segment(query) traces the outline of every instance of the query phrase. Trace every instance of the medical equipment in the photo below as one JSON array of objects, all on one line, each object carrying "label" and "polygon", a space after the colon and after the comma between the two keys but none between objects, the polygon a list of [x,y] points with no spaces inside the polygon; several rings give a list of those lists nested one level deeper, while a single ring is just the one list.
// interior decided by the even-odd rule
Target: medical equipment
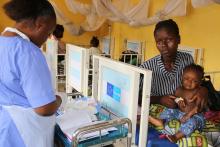
[{"label": "medical equipment", "polygon": [[[70,141],[71,143],[75,142],[75,144],[88,146],[100,144],[112,143],[116,140],[127,137],[128,141],[127,146],[135,146],[135,135],[133,132],[137,131],[136,130],[137,114],[138,103],[139,81],[141,73],[143,76],[143,90],[141,115],[147,117],[141,117],[140,130],[140,137],[139,146],[141,147],[146,146],[146,142],[148,123],[147,118],[149,111],[150,92],[151,86],[151,71],[143,69],[104,57],[93,55],[93,82],[92,97],[95,98],[102,107],[112,113],[110,114],[115,114],[113,118],[108,116],[110,115],[107,113],[103,115],[102,111],[99,111],[98,118],[105,121],[94,125],[84,126],[75,132],[75,134]],[[71,88],[78,89],[80,93],[84,94],[82,89],[85,83],[86,79],[83,80],[85,69],[85,59],[86,55],[83,55],[84,49],[70,45],[67,49],[67,87],[69,92],[72,92]],[[109,131],[110,133],[106,135],[101,136],[95,138],[83,140],[78,136],[86,134],[91,132],[98,131],[108,128],[116,125],[117,131]],[[80,58],[76,58],[76,52],[81,52],[82,54]],[[76,85],[74,80],[78,81],[82,85]],[[76,66],[80,66],[81,67],[76,69]],[[93,144],[87,143],[91,141]],[[79,72],[75,72],[77,69]]]}]

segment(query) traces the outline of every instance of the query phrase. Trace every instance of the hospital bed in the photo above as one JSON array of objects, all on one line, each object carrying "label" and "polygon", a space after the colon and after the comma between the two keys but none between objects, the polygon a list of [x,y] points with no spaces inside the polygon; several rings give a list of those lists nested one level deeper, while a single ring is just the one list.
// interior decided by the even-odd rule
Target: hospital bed
[{"label": "hospital bed", "polygon": [[[103,146],[108,144],[112,144],[116,140],[128,137],[128,141],[127,145],[134,144],[134,134],[136,128],[134,127],[136,123],[136,118],[132,117],[137,115],[133,112],[133,115],[127,115],[127,118],[120,118],[116,120],[109,119],[100,119],[102,120],[106,120],[106,122],[101,122],[99,127],[96,125],[92,125],[81,128],[78,129],[73,136],[74,140],[68,141],[67,144],[72,145],[84,146],[96,145]],[[95,56],[95,60],[93,59],[94,70],[93,71],[94,75],[93,76],[99,83],[93,83],[93,95],[92,97],[96,98],[100,102],[101,100],[101,93],[103,89],[103,86],[99,86],[103,80],[100,80],[103,76],[99,70],[99,68],[104,69],[114,67],[114,70],[123,71],[123,70],[119,65],[126,65],[116,61],[110,61],[110,59],[106,59],[102,57]],[[82,141],[80,138],[81,135],[94,131],[99,131],[109,126],[109,127],[113,124],[118,124],[115,121],[119,123],[119,131],[122,125],[120,121],[124,122],[125,121],[122,119],[126,119],[130,120],[133,125],[130,132],[128,128],[128,123],[123,123],[124,126],[121,128],[124,128],[121,135],[120,133],[118,136],[117,132],[110,132],[114,134],[110,135],[102,136],[95,138]],[[148,80],[146,80],[148,84],[145,85],[146,91],[148,93],[142,94],[147,98],[143,100],[142,106],[147,106],[147,108],[141,112],[143,116],[148,116],[149,110],[152,116],[158,117],[160,113],[165,107],[158,105],[154,105],[149,108],[150,82],[151,77],[150,72],[147,74]],[[204,147],[208,146],[207,139],[204,132],[202,133],[195,132],[190,138],[185,138],[179,141],[178,145],[183,147],[190,146],[204,146]],[[80,85],[70,85],[73,83],[77,83],[77,80],[85,78],[83,71],[87,71],[83,68],[88,64],[79,63],[75,65],[83,65],[78,69],[84,69],[79,71],[80,75],[78,78],[71,77],[67,84],[67,88],[71,93],[71,88],[69,89],[68,87],[73,87],[82,93],[86,92],[82,90],[85,86],[86,81],[80,80]],[[146,138],[147,134],[142,133],[147,130],[148,124],[142,122],[147,122],[147,118],[143,117],[141,121],[141,125],[140,138],[143,139],[139,142],[139,146],[143,147],[146,146],[146,139],[142,138]],[[212,126],[214,125],[207,121],[206,125],[205,132],[219,132],[220,126],[218,125]],[[131,85],[136,85],[130,89],[135,89],[136,91],[129,94],[133,97],[138,97],[134,94],[137,94],[137,83],[139,82],[139,77],[137,76]],[[174,121],[169,124],[172,130],[178,129],[179,123]],[[80,59],[77,61],[84,61],[84,55],[80,55]],[[112,66],[108,66],[109,62],[113,62],[118,64]],[[68,68],[67,75],[68,80],[68,74],[71,74],[71,68]],[[130,71],[124,70],[124,74],[132,72]],[[99,63],[99,59],[104,60],[104,63]],[[132,140],[129,142],[130,136],[132,132]],[[136,106],[131,106],[132,109],[137,109]],[[97,116],[103,116],[100,112]],[[104,115],[104,118],[108,117],[108,115]],[[66,135],[61,135],[61,139],[64,136]],[[131,67],[127,64],[126,67]],[[111,136],[116,134],[116,137]],[[106,63],[107,67],[104,67]],[[135,76],[138,73],[134,73]],[[65,142],[66,139],[62,139]],[[59,130],[59,127],[56,128]],[[112,86],[110,83],[110,87]]]},{"label": "hospital bed", "polygon": [[[110,119],[112,114],[102,113],[100,112],[96,114],[99,120],[102,120],[102,122],[99,122],[92,125],[89,125],[78,128],[77,130],[73,132],[71,141],[67,136],[66,136],[58,125],[56,125],[55,135],[55,139],[60,141],[59,142],[60,146],[58,147],[76,147],[99,146],[103,146],[112,144],[116,142],[116,140],[122,139],[126,139],[127,142],[125,146],[130,147],[131,145],[131,141],[132,127],[130,119],[126,118],[119,118],[119,117],[112,119]],[[95,137],[90,137],[85,139],[84,135],[86,135],[90,133],[95,133],[93,132],[98,132],[99,135]],[[111,130],[106,134],[102,134],[103,132],[102,131],[104,130],[113,128],[113,127],[115,128]]]},{"label": "hospital bed", "polygon": [[[141,112],[142,116],[148,116],[149,108],[149,100],[151,81],[151,71],[143,69],[114,60],[107,58],[93,55],[93,85],[92,98],[96,99],[102,108],[96,115],[98,119],[104,121],[93,125],[84,126],[76,130],[72,135],[72,140],[68,139],[58,126],[56,128],[56,136],[66,147],[71,146],[102,146],[106,145],[111,144],[118,140],[124,139],[128,140],[125,146],[135,146],[135,136],[137,117],[138,98],[139,84],[140,75],[143,75],[143,98],[142,105],[145,107],[142,107]],[[69,93],[71,93],[71,88],[77,89],[77,91],[83,95],[83,87],[87,84],[83,79],[83,70],[83,66],[84,66],[81,61],[85,61],[82,54],[77,57],[78,64],[73,58],[79,50],[78,47],[71,45],[67,47],[67,88]],[[141,117],[140,124],[140,133],[139,146],[142,147],[146,146],[146,142],[147,132],[148,124],[147,117]],[[97,131],[101,134],[97,137],[86,139],[81,138],[83,135]],[[105,135],[102,134],[102,130],[111,128],[112,127],[118,128],[115,130],[111,130]],[[78,70],[80,75],[76,75],[73,71]],[[83,65],[76,69],[76,66]],[[76,80],[79,84],[76,85]],[[68,63],[72,63],[70,66]],[[79,82],[77,80],[81,79]]]},{"label": "hospital bed", "polygon": [[116,58],[120,60],[119,61],[130,64],[137,66],[141,65],[144,61],[145,47],[146,46],[145,43],[147,42],[135,40],[129,40],[125,39],[124,42],[124,51],[119,55],[120,56]]},{"label": "hospital bed", "polygon": [[119,61],[133,65],[138,66],[142,65],[140,64],[143,63],[143,55],[141,54],[139,54],[133,51],[127,50],[123,52],[121,52],[123,53],[118,56],[120,56]]}]

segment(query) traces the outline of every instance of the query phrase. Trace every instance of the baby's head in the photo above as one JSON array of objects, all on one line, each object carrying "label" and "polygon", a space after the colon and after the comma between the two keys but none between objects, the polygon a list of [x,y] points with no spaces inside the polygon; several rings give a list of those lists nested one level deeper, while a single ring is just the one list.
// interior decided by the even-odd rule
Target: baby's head
[{"label": "baby's head", "polygon": [[191,90],[195,89],[199,87],[204,76],[204,68],[199,65],[193,64],[189,64],[191,65],[186,66],[183,71],[182,80],[182,85],[184,89]]}]

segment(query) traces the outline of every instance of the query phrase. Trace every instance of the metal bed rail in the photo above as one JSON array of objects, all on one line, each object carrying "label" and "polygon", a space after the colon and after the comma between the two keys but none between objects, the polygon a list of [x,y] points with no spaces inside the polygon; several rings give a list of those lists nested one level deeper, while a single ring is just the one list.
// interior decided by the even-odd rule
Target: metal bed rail
[{"label": "metal bed rail", "polygon": [[98,123],[93,125],[86,126],[81,128],[78,128],[73,135],[72,142],[73,143],[73,147],[77,147],[77,146],[79,143],[80,137],[84,135],[92,132],[99,131],[99,138],[101,139],[102,135],[101,137],[101,132],[104,128],[105,129],[118,126],[121,125],[126,125],[126,123],[128,127],[127,142],[127,147],[129,147],[131,146],[132,128],[132,124],[130,119],[126,118],[119,118],[117,119],[111,120],[103,122]]}]

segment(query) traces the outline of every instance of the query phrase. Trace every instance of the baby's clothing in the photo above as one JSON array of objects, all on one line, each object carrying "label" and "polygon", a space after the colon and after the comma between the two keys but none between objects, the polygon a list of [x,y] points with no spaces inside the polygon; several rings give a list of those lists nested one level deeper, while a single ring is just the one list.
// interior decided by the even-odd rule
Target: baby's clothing
[{"label": "baby's clothing", "polygon": [[[197,130],[201,131],[203,128],[205,124],[205,120],[203,114],[201,113],[199,113],[192,116],[192,117],[188,119],[185,123],[181,123],[179,130],[180,131],[186,136],[190,136],[195,130]],[[170,120],[176,119],[180,120],[185,114],[186,113],[179,111],[181,110],[175,109],[165,108],[163,112],[160,114],[160,118],[166,121],[167,122],[172,121]]]}]

